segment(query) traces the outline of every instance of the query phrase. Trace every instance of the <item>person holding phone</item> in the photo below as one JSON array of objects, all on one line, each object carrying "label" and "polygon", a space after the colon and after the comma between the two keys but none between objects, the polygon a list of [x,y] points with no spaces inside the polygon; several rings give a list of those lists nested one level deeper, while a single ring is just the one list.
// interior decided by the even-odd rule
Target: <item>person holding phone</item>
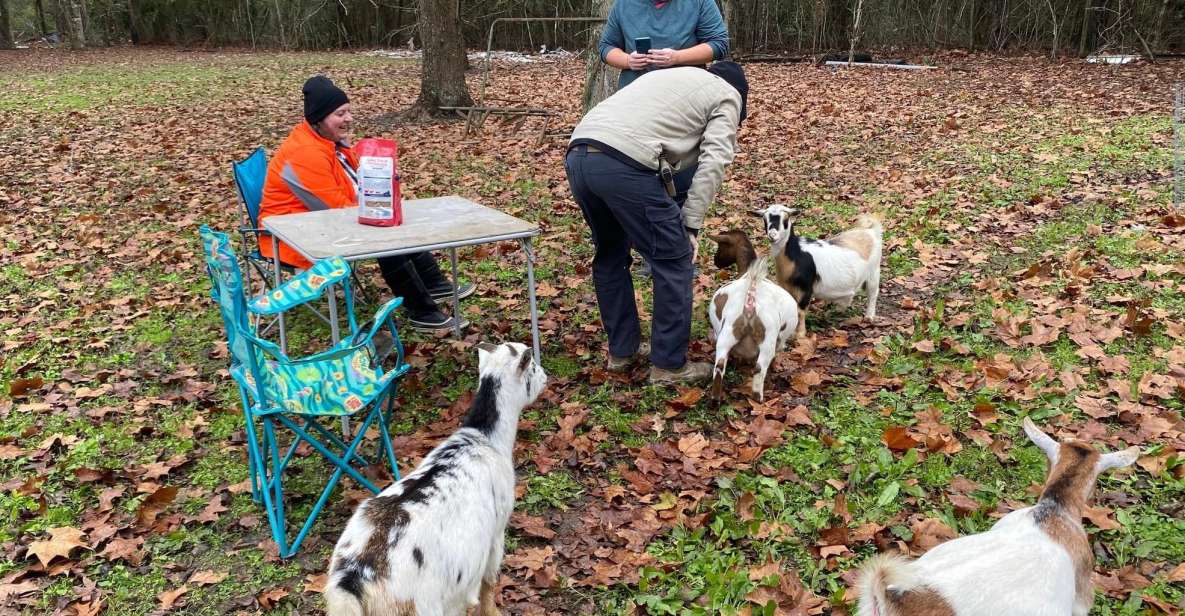
[{"label": "person holding phone", "polygon": [[730,46],[728,31],[715,0],[616,0],[610,12],[599,43],[599,51],[602,61],[621,70],[618,86],[623,89],[645,71],[681,66],[704,66],[727,55]]}]

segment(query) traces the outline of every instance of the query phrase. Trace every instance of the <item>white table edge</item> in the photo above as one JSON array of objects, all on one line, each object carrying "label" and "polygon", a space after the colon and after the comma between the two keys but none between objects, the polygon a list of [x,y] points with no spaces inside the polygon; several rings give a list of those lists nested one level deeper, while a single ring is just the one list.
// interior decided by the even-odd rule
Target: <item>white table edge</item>
[{"label": "white table edge", "polygon": [[[512,233],[481,237],[413,246],[392,250],[379,251],[340,257],[347,261],[356,261],[451,248],[461,248],[469,246],[505,241],[525,239],[539,236],[543,231],[537,226],[531,229]],[[267,232],[282,241],[306,259],[313,262],[322,259],[341,255],[331,255],[323,257],[317,257],[309,254],[295,243],[289,240],[283,233],[275,231],[269,224],[270,217],[263,220],[262,225]]]}]

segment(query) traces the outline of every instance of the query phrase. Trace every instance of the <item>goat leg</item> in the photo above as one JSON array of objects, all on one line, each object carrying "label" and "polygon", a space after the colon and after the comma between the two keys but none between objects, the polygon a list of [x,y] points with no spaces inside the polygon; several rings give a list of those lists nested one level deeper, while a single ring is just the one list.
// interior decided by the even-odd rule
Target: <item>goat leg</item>
[{"label": "goat leg", "polygon": [[759,401],[764,402],[763,390],[764,388],[764,381],[770,365],[776,353],[778,342],[776,336],[768,336],[762,341],[759,350],[759,354],[756,360],[756,370],[752,379],[751,386],[753,392]]},{"label": "goat leg", "polygon": [[496,583],[490,583],[483,580],[480,592],[479,616],[502,616],[496,605],[494,594]]},{"label": "goat leg", "polygon": [[731,333],[731,329],[722,327],[722,331],[717,341],[716,354],[713,371],[712,397],[717,402],[722,401],[724,396],[724,377],[730,352],[737,341]]}]

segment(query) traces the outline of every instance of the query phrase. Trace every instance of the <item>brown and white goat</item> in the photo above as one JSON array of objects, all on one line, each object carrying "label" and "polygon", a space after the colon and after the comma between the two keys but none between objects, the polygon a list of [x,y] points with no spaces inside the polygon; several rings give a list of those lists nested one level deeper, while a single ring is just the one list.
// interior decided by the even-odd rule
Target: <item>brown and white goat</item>
[{"label": "brown and white goat", "polygon": [[1024,432],[1048,457],[1051,469],[1037,505],[1009,513],[986,532],[951,540],[938,546],[912,561],[894,555],[876,557],[862,569],[859,616],[1087,616],[1093,601],[1092,581],[1093,555],[1081,518],[1100,472],[1133,464],[1141,453],[1137,447],[1102,455],[1084,441],[1070,440],[1059,444],[1025,417]]},{"label": "brown and white goat", "polygon": [[778,285],[766,279],[769,258],[757,258],[751,243],[743,232],[732,230],[711,238],[719,244],[714,263],[723,269],[735,264],[743,276],[718,290],[714,295],[708,312],[716,345],[716,354],[713,375],[713,396],[719,401],[723,396],[723,380],[729,358],[755,363],[756,370],[751,383],[752,391],[759,400],[763,399],[764,380],[773,357],[795,333],[798,317],[797,305],[793,297]]}]

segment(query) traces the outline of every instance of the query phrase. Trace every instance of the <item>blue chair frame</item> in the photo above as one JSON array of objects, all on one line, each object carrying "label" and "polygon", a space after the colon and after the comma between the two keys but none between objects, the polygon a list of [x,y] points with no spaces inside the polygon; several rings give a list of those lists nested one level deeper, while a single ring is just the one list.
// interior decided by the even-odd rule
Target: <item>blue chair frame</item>
[{"label": "blue chair frame", "polygon": [[[227,235],[203,226],[200,231],[213,295],[225,324],[231,358],[231,374],[239,388],[245,416],[252,496],[265,507],[273,536],[284,559],[296,553],[343,474],[348,475],[375,495],[381,490],[353,466],[371,464],[357,452],[369,427],[378,425],[380,450],[396,481],[400,476],[387,425],[400,379],[409,369],[391,314],[403,301],[398,297],[386,303],[367,326],[359,328],[354,318],[352,297],[348,283],[344,285],[351,336],[328,350],[305,358],[291,359],[277,345],[256,336],[250,326],[249,314],[273,315],[319,299],[325,289],[350,278],[350,266],[341,258],[324,259],[280,287],[248,302],[243,291],[242,275]],[[282,479],[301,442],[307,443],[336,468],[293,540],[289,543]],[[348,443],[320,422],[324,419],[351,416],[364,413],[365,417]],[[391,333],[394,368],[385,372],[373,338],[385,327]],[[295,438],[285,446],[275,434],[280,427],[290,430]]]}]

